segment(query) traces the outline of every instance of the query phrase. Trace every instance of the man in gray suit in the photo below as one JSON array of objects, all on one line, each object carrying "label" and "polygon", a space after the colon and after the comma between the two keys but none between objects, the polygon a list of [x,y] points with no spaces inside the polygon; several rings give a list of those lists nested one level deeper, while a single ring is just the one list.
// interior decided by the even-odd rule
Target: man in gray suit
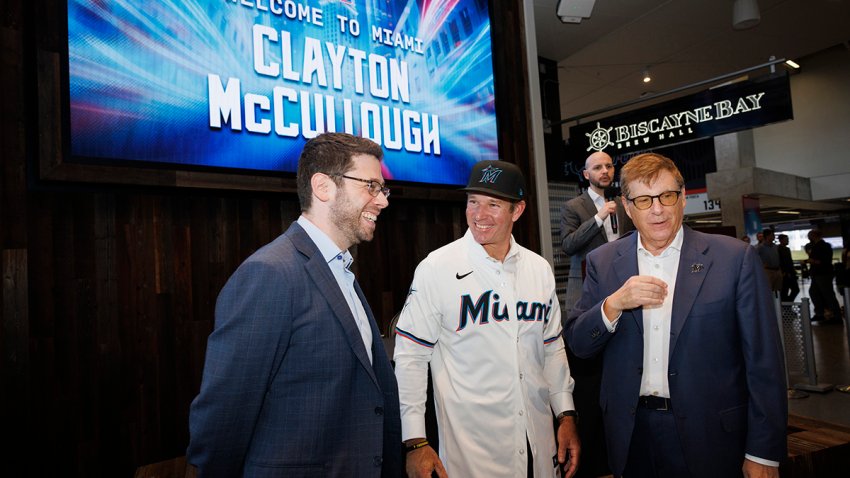
[{"label": "man in gray suit", "polygon": [[385,187],[381,172],[382,148],[368,140],[341,133],[325,133],[307,142],[299,160],[297,186],[302,215],[286,232],[248,258],[230,278],[217,299],[215,329],[209,337],[201,391],[191,405],[188,462],[198,467],[198,477],[393,477],[401,475],[401,431],[397,383],[372,312],[350,268],[353,259],[347,249],[373,237],[378,217],[388,203],[389,189]]},{"label": "man in gray suit", "polygon": [[583,176],[589,183],[589,188],[577,197],[567,201],[561,211],[560,228],[560,237],[563,251],[570,256],[570,265],[564,318],[581,296],[585,255],[598,247],[617,238],[634,229],[631,219],[626,214],[621,203],[610,194],[606,195],[606,189],[611,187],[614,179],[615,170],[612,158],[606,153],[600,151],[592,154],[586,159]]},{"label": "man in gray suit", "polygon": [[[581,296],[585,255],[592,250],[617,238],[634,229],[633,223],[626,214],[621,203],[613,198],[617,194],[610,191],[615,171],[612,158],[604,152],[595,152],[586,159],[583,176],[590,183],[587,191],[567,202],[561,210],[560,233],[563,250],[571,256],[566,298],[562,317],[566,318],[570,310]],[[581,418],[579,425],[579,433],[583,448],[583,457],[575,478],[593,477],[608,474],[606,453],[601,411],[598,404],[601,379],[601,358],[582,359],[574,356],[567,346],[570,367],[576,382],[574,393],[576,410]]]}]

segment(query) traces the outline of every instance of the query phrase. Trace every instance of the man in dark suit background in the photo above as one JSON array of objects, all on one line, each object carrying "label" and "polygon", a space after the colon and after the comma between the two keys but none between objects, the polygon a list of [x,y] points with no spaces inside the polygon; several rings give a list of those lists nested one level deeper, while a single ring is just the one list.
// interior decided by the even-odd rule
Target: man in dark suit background
[{"label": "man in dark suit background", "polygon": [[[595,152],[586,159],[583,176],[589,183],[588,189],[580,195],[566,202],[561,211],[560,236],[563,251],[570,256],[570,264],[563,318],[566,318],[581,294],[583,279],[584,260],[587,253],[600,246],[616,239],[635,228],[620,203],[613,199],[618,193],[611,193],[615,170],[612,158],[604,152]],[[575,478],[590,478],[609,474],[601,410],[598,405],[602,366],[601,357],[582,359],[574,356],[567,345],[567,352],[571,370],[576,383],[573,395],[577,412],[581,419],[578,424],[580,439],[583,445],[583,456]]]},{"label": "man in dark suit background", "polygon": [[783,276],[782,288],[780,292],[780,297],[783,302],[793,302],[798,294],[799,290],[798,279],[790,249],[788,246],[789,242],[789,237],[785,234],[781,234],[777,236],[779,243],[777,247],[779,257],[780,269]]},{"label": "man in dark suit background", "polygon": [[570,265],[565,306],[565,316],[581,296],[585,255],[594,249],[608,242],[613,241],[635,228],[621,204],[612,197],[611,190],[615,175],[615,170],[612,158],[606,153],[601,151],[592,153],[586,160],[582,175],[589,183],[588,189],[580,195],[566,202],[561,211],[560,228],[560,236],[562,248],[570,257]]},{"label": "man in dark suit background", "polygon": [[188,462],[198,467],[198,477],[393,477],[401,475],[401,432],[397,384],[372,312],[350,269],[350,246],[372,239],[380,211],[388,205],[389,190],[384,186],[381,170],[382,149],[372,141],[340,133],[325,133],[307,142],[299,160],[297,186],[302,215],[286,232],[248,258],[230,278],[217,299],[215,329],[209,337],[201,391],[191,405]]},{"label": "man in dark suit background", "polygon": [[581,298],[567,321],[566,335],[573,352],[582,357],[604,355],[601,397],[611,469],[616,476],[639,477],[778,477],[778,463],[786,457],[787,404],[783,355],[774,307],[756,250],[734,238],[700,233],[682,225],[685,205],[684,180],[672,160],[653,153],[633,157],[621,171],[624,205],[638,232],[593,250],[587,257],[587,274]]}]

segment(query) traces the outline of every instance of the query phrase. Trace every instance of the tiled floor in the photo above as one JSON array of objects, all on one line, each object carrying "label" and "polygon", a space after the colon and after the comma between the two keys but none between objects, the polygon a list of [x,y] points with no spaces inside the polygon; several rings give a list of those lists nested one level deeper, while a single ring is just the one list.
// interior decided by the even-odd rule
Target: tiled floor
[{"label": "tiled floor", "polygon": [[[826,385],[845,386],[850,384],[850,348],[846,325],[846,319],[835,323],[812,323],[812,334],[814,349],[815,365],[817,376],[816,382],[820,385]],[[807,398],[789,398],[789,413],[850,427],[850,393],[844,393],[835,389],[823,393],[809,392]],[[802,297],[806,296],[808,284],[804,283]],[[843,298],[839,295],[839,303],[843,304]]]}]

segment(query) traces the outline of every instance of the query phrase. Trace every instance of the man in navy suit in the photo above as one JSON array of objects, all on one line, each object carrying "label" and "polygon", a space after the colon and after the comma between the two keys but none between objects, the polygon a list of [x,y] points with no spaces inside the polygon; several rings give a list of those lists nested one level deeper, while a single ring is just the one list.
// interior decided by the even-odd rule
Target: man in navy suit
[{"label": "man in navy suit", "polygon": [[672,160],[651,152],[634,157],[621,169],[622,201],[638,232],[602,246],[587,255],[587,274],[581,298],[568,318],[566,335],[573,353],[584,358],[603,353],[604,359],[600,404],[603,411],[611,470],[618,477],[778,477],[778,463],[786,457],[787,406],[783,354],[774,308],[760,260],[754,249],[734,238],[698,233],[682,225],[685,203],[683,178]]},{"label": "man in navy suit", "polygon": [[187,453],[189,463],[198,466],[198,477],[393,477],[401,475],[401,432],[397,384],[374,317],[351,271],[350,246],[372,239],[380,211],[388,205],[389,189],[385,187],[381,172],[382,148],[368,140],[341,133],[325,133],[307,142],[298,162],[297,187],[302,214],[286,232],[248,258],[230,278],[217,299],[215,329],[209,338],[202,385],[190,411],[190,442]]}]

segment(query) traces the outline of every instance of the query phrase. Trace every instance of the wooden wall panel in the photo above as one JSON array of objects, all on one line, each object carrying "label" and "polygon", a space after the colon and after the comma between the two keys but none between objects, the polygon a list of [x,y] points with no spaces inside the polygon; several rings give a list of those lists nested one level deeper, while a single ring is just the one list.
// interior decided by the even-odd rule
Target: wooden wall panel
[{"label": "wooden wall panel", "polygon": [[[137,466],[183,455],[188,441],[188,407],[199,388],[207,337],[212,329],[215,299],[228,277],[247,256],[282,233],[300,212],[295,194],[111,186],[38,181],[34,170],[44,138],[56,134],[57,118],[35,111],[39,98],[56,94],[39,90],[38,60],[56,56],[64,39],[60,0],[8,0],[0,10],[2,65],[0,77],[0,260],[3,282],[0,297],[0,415],[6,435],[14,439],[2,454],[4,476],[130,477]],[[374,241],[356,247],[356,273],[383,330],[402,306],[417,263],[433,250],[461,236],[465,230],[464,194],[440,189],[408,194],[399,186],[381,216]],[[527,92],[511,90],[524,84],[513,65],[523,61],[520,0],[493,1],[498,13],[494,27],[499,123],[504,159],[519,163],[532,179],[529,163]],[[514,232],[521,243],[535,249],[536,219],[529,213]]]}]

